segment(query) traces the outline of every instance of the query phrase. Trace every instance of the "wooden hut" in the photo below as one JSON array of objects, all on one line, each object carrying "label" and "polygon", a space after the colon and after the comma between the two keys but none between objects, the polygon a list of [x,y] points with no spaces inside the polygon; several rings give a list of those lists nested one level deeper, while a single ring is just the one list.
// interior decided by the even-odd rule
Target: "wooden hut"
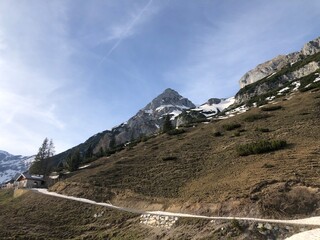
[{"label": "wooden hut", "polygon": [[15,182],[16,182],[16,186],[19,188],[35,188],[44,187],[45,183],[44,179],[42,175],[31,175],[27,173],[21,173],[17,178]]}]

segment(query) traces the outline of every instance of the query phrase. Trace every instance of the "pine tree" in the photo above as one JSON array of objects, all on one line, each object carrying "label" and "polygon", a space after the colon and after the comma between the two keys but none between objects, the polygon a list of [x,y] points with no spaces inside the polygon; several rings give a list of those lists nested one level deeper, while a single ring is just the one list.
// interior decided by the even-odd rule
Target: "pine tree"
[{"label": "pine tree", "polygon": [[54,155],[55,151],[55,148],[52,140],[51,138],[50,143],[48,139],[49,138],[45,138],[35,158],[35,160],[31,167],[30,166],[29,172],[34,174],[47,175],[49,169],[48,168],[48,158],[52,157]]},{"label": "pine tree", "polygon": [[89,145],[89,146],[85,152],[85,158],[88,159],[92,158],[93,156],[93,149],[92,145]]},{"label": "pine tree", "polygon": [[163,133],[165,133],[173,129],[174,128],[172,124],[170,119],[170,115],[168,113],[166,116],[165,114],[164,121],[162,129]]},{"label": "pine tree", "polygon": [[112,137],[109,144],[109,149],[113,149],[116,148],[116,141],[114,137]]},{"label": "pine tree", "polygon": [[65,163],[65,167],[71,172],[77,170],[79,167],[82,161],[81,155],[79,151],[80,150],[78,150],[73,153],[74,154],[69,154],[67,158]]}]

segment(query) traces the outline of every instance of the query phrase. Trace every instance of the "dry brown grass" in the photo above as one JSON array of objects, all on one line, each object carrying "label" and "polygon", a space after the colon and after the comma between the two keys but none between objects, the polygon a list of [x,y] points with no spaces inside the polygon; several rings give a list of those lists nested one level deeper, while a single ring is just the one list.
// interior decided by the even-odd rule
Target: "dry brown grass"
[{"label": "dry brown grass", "polygon": [[[220,212],[214,206],[222,202],[230,202],[239,201],[247,206],[251,204],[251,208],[255,209],[259,201],[250,201],[250,194],[252,187],[265,180],[276,180],[280,182],[298,179],[306,185],[320,186],[320,166],[319,162],[320,150],[320,101],[317,93],[308,93],[298,94],[288,101],[281,101],[282,111],[274,111],[270,117],[250,122],[243,121],[248,116],[256,116],[262,113],[259,108],[255,108],[244,114],[225,120],[208,124],[199,124],[194,128],[187,128],[183,135],[169,136],[165,134],[141,143],[134,147],[115,154],[109,158],[103,158],[96,161],[91,169],[79,171],[73,176],[66,180],[65,193],[74,193],[73,189],[75,185],[82,195],[92,199],[119,201],[123,204],[128,200],[128,205],[143,200],[158,204],[164,208],[175,206],[179,206],[186,211],[190,210],[202,212],[215,213]],[[266,154],[239,157],[236,151],[237,145],[260,140],[262,138],[268,140],[285,140],[289,145],[286,149]],[[241,128],[246,130],[235,138],[233,132],[224,130],[224,126],[236,123],[241,123]],[[254,131],[257,129],[273,129],[269,132]],[[230,209],[230,213],[241,211],[238,209]],[[214,136],[217,131],[223,133],[218,137]],[[247,214],[252,215],[260,213],[252,213],[248,210]],[[162,159],[176,159],[173,161],[166,161]],[[100,189],[95,192],[91,189]]]}]

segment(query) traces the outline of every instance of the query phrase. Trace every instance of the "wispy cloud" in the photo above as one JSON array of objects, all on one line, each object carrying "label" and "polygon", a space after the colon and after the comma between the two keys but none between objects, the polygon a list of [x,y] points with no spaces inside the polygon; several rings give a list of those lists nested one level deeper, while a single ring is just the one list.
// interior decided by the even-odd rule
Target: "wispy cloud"
[{"label": "wispy cloud", "polygon": [[[308,29],[305,28],[309,21],[319,14],[310,7],[305,7],[305,11],[310,11],[310,18],[303,18],[305,12],[301,11],[301,4],[294,4],[289,6],[284,2],[279,2],[260,4],[256,4],[251,1],[250,6],[241,6],[241,3],[237,4],[231,8],[223,8],[225,12],[208,15],[204,24],[196,27],[197,34],[188,39],[192,44],[188,45],[185,58],[169,71],[164,74],[164,78],[169,82],[173,82],[179,86],[184,94],[196,102],[201,103],[211,97],[227,97],[236,93],[239,89],[238,81],[245,72],[255,67],[255,66],[280,54],[285,54],[295,50],[299,50],[301,42],[308,40],[308,34],[315,31],[316,26],[313,28],[311,23]],[[290,24],[295,27],[288,28]],[[211,5],[212,9],[214,9],[214,4]],[[232,10],[237,7],[237,11]]]},{"label": "wispy cloud", "polygon": [[300,47],[301,42],[311,39],[311,33],[319,33],[318,24],[314,24],[319,18],[319,0],[311,0],[306,4],[298,0],[289,5],[286,1],[273,0],[263,3],[252,0],[239,3],[235,1],[187,1],[179,0],[171,1],[153,0],[67,1],[63,0],[47,1],[36,0],[30,1],[0,1],[0,148],[16,154],[33,154],[46,136],[54,139],[58,152],[85,141],[90,135],[109,128],[128,118],[166,87],[172,87],[195,102],[201,103],[211,97],[224,97],[234,94],[239,87],[237,82],[243,73],[259,63],[279,53],[285,53]]},{"label": "wispy cloud", "polygon": [[109,57],[116,48],[120,45],[122,41],[132,35],[133,35],[133,29],[142,17],[145,12],[147,11],[151,4],[152,4],[153,0],[149,0],[147,4],[140,10],[137,15],[133,16],[133,18],[129,20],[130,21],[123,26],[116,25],[118,26],[112,26],[112,33],[107,39],[108,41],[112,40],[116,40],[116,41],[110,49],[105,56],[102,57],[98,64],[99,67],[102,63],[103,63],[105,59]]},{"label": "wispy cloud", "polygon": [[[48,97],[55,89],[68,83],[66,76],[67,70],[72,68],[69,59],[73,48],[66,39],[65,19],[65,14],[62,10],[63,6],[58,3],[46,5],[44,4],[29,3],[16,5],[11,3],[1,2],[0,7],[5,14],[1,14],[0,19],[0,127],[1,136],[0,149],[8,150],[15,154],[34,154],[39,145],[44,137],[53,137],[54,133],[61,131],[66,128],[66,123],[59,117],[57,112],[61,106],[56,104],[54,99]],[[28,10],[37,12],[37,14],[24,14]]]}]

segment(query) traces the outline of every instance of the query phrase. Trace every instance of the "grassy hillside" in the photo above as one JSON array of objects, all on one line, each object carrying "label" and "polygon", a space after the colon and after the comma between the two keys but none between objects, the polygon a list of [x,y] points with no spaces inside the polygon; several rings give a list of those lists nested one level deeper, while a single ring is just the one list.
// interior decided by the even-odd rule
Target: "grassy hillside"
[{"label": "grassy hillside", "polygon": [[[185,128],[185,132],[177,135],[170,135],[164,134],[130,147],[109,157],[98,159],[87,169],[80,170],[71,174],[69,178],[53,186],[52,190],[72,195],[86,197],[94,200],[103,201],[109,200],[113,203],[132,207],[224,215],[230,214],[256,216],[293,217],[317,213],[319,196],[318,189],[320,185],[319,175],[320,137],[320,92],[305,92],[277,99],[276,108],[269,106],[276,106],[270,103],[265,109],[255,108],[245,113],[226,120],[217,121],[207,124],[202,123],[193,128]],[[262,139],[264,143],[285,142],[285,145],[278,149],[241,156],[238,149],[248,146],[254,147]]]},{"label": "grassy hillside", "polygon": [[[4,190],[0,190],[0,239],[107,239],[112,237],[112,239],[141,239],[144,232],[137,224],[138,219],[135,215],[117,211],[110,210],[105,208],[63,199],[59,199],[37,193],[27,192],[18,197],[13,197],[13,191]],[[101,217],[95,218],[94,215],[103,213]],[[123,231],[127,232],[124,238]]]},{"label": "grassy hillside", "polygon": [[[275,230],[259,229],[257,223],[242,222],[236,221],[213,221],[198,219],[180,218],[171,229],[150,227],[139,223],[139,217],[135,215],[88,204],[44,195],[30,191],[16,192],[4,190],[0,190],[0,239],[6,240],[11,239],[72,239],[76,240],[85,239],[104,239],[123,240],[128,239],[135,240],[144,239],[153,240],[162,239],[166,240],[173,239],[208,239],[212,240],[225,239],[259,239],[263,240],[273,238],[285,238],[300,230],[300,227],[287,227],[284,225],[274,225]],[[312,229],[312,227],[306,227],[303,229]]]}]

